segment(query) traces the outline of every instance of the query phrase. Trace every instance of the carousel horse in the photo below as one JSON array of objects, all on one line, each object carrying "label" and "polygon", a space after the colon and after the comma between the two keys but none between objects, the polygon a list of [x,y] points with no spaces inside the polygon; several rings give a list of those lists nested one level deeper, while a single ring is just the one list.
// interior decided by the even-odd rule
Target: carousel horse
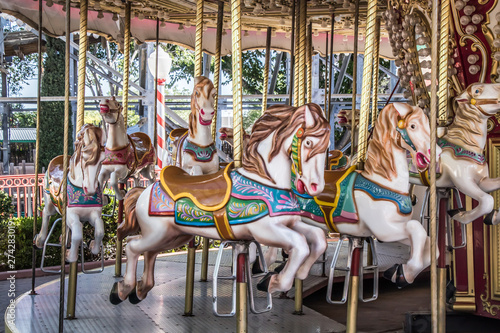
[{"label": "carousel horse", "polygon": [[135,186],[139,186],[139,174],[148,179],[152,183],[155,179],[155,150],[148,135],[144,133],[139,132],[127,135],[123,117],[121,104],[113,97],[112,99],[106,99],[100,103],[100,113],[107,127],[107,139],[105,149],[105,156],[99,176],[99,183],[104,186],[109,178],[111,187],[114,189],[117,200],[122,200],[125,194],[124,190],[119,188],[118,182],[124,183],[128,178],[133,177],[135,180]]},{"label": "carousel horse", "polygon": [[[259,288],[270,292],[290,290],[295,277],[305,279],[315,261],[326,249],[325,235],[321,229],[308,225],[301,221],[300,211],[296,196],[290,191],[291,173],[282,171],[292,168],[291,151],[299,151],[303,159],[294,185],[300,193],[314,195],[321,193],[325,185],[323,178],[325,155],[329,142],[330,127],[320,107],[315,104],[308,104],[298,108],[284,105],[271,108],[254,124],[252,137],[244,154],[241,168],[232,169],[232,163],[216,174],[191,176],[181,169],[174,166],[166,166],[161,173],[160,180],[146,188],[135,188],[129,191],[125,198],[125,220],[118,228],[118,240],[128,236],[126,249],[127,263],[124,280],[114,284],[109,300],[115,305],[128,298],[133,303],[140,302],[154,285],[154,261],[159,252],[177,247],[190,241],[194,235],[223,240],[254,240],[266,245],[284,248],[290,253],[288,263],[279,275],[267,277],[259,283]],[[141,281],[136,281],[137,260],[142,252],[145,260],[144,272]],[[130,236],[140,230],[141,235]],[[297,146],[299,136],[301,144]]]},{"label": "carousel horse", "polygon": [[189,116],[189,129],[181,128],[172,131],[167,139],[167,163],[170,165],[176,165],[192,175],[199,175],[213,173],[219,170],[219,160],[213,139],[211,129],[212,121],[215,113],[214,106],[215,88],[211,80],[203,76],[195,77],[195,86],[191,98],[191,112]]},{"label": "carousel horse", "polygon": [[[92,254],[98,254],[104,234],[104,228],[101,216],[103,201],[101,189],[98,183],[98,177],[102,162],[104,158],[103,147],[105,140],[105,133],[102,129],[86,123],[79,132],[75,144],[75,152],[70,159],[67,182],[67,224],[71,231],[71,247],[68,251],[67,261],[76,262],[78,258],[78,250],[83,237],[82,222],[87,221],[95,227],[94,240],[89,243]],[[56,156],[49,164],[44,180],[44,203],[42,227],[35,239],[35,244],[38,248],[42,248],[47,236],[49,220],[51,216],[62,211],[63,199],[62,183],[63,179],[63,156]]]},{"label": "carousel horse", "polygon": [[[462,223],[469,223],[486,214],[484,224],[500,224],[500,216],[497,209],[494,209],[494,199],[489,193],[500,189],[500,178],[490,178],[488,166],[484,153],[486,142],[488,118],[495,115],[500,109],[500,84],[488,84],[478,83],[471,85],[463,92],[455,98],[456,105],[455,116],[452,124],[448,127],[447,132],[442,138],[438,139],[438,144],[442,150],[439,162],[439,172],[436,182],[437,188],[456,188],[462,193],[477,201],[478,205],[468,212],[462,209],[456,209],[449,211],[450,216],[455,220]],[[420,179],[412,177],[411,182],[422,185],[429,185],[428,174],[420,173]]]},{"label": "carousel horse", "polygon": [[397,102],[387,106],[381,111],[375,125],[372,138],[368,145],[365,167],[361,172],[356,171],[355,166],[343,171],[325,171],[325,190],[320,195],[314,196],[303,194],[301,190],[293,185],[293,181],[297,176],[297,170],[303,162],[303,156],[292,152],[293,159],[292,190],[299,200],[304,221],[329,231],[359,237],[369,237],[374,236],[381,242],[401,242],[411,247],[411,256],[406,264],[397,265],[386,271],[386,275],[400,288],[412,283],[417,275],[430,264],[430,239],[419,221],[411,219],[412,206],[409,194],[409,176],[407,160],[407,150],[420,170],[425,170],[429,163],[430,134],[429,121],[422,109]]}]

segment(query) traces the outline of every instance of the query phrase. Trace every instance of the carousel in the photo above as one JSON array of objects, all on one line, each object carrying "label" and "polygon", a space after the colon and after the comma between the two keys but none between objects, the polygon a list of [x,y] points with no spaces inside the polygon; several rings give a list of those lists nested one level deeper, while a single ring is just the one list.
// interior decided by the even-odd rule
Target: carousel
[{"label": "carousel", "polygon": [[[446,309],[497,318],[500,310],[500,224],[499,205],[500,123],[496,114],[500,109],[500,8],[496,1],[480,0],[366,0],[275,0],[137,0],[0,0],[0,12],[14,16],[39,32],[39,81],[42,73],[42,35],[65,36],[66,50],[65,130],[68,135],[70,120],[70,33],[79,32],[78,74],[75,142],[64,140],[65,155],[54,157],[35,196],[34,214],[44,218],[41,230],[33,226],[33,256],[42,256],[42,270],[60,274],[60,280],[37,287],[33,273],[32,290],[15,299],[16,316],[5,313],[6,332],[126,332],[139,331],[164,332],[279,332],[356,331],[358,302],[377,301],[379,277],[383,276],[400,288],[409,288],[422,271],[430,271],[430,331],[446,332]],[[242,51],[265,48],[264,88],[269,86],[271,49],[290,53],[288,104],[270,105],[267,88],[263,90],[261,115],[246,134],[243,127]],[[123,55],[123,96],[108,96],[99,103],[102,127],[84,123],[88,33],[98,34],[118,45]],[[127,113],[129,100],[131,43],[154,43],[156,47],[148,67],[155,81],[154,132],[127,134]],[[164,89],[171,63],[159,43],[173,43],[194,51],[193,85],[188,126],[167,131]],[[337,111],[331,102],[335,84],[334,57],[335,53],[353,53],[351,109],[340,113],[338,120],[350,128],[350,152],[329,143]],[[108,201],[111,190],[117,207],[116,253],[125,253],[126,264],[118,254],[113,272],[100,263],[100,269],[84,270],[84,246],[95,255],[103,252],[103,208]],[[232,129],[218,129],[221,57],[231,54],[232,78]],[[332,305],[348,303],[346,327],[301,305],[305,292],[326,287],[326,299]],[[403,92],[405,103],[379,99],[379,58],[393,60],[399,78],[392,92]],[[324,88],[320,104],[315,94],[313,55],[324,59]],[[396,241],[409,247],[409,255],[399,262],[389,262],[377,248],[389,251]],[[61,247],[61,269],[49,271],[43,264],[46,248],[51,246]],[[213,82],[204,71],[204,53],[214,56]],[[232,155],[229,159],[216,144],[218,134],[232,145]],[[183,259],[160,254],[186,244],[188,249]],[[94,239],[84,243],[81,225],[87,221],[94,229]],[[363,279],[374,281],[370,298],[363,290]],[[358,54],[363,54],[361,82],[357,83]],[[285,261],[271,270],[280,248]],[[209,255],[210,239],[218,242],[217,254]],[[62,235],[52,235],[57,223],[62,224]],[[340,300],[331,295],[343,283]],[[58,214],[62,217],[50,226],[49,217]],[[197,253],[198,241],[204,245],[201,253]],[[198,269],[202,281],[194,283]],[[38,110],[42,100],[38,89]],[[72,143],[74,155],[67,154]],[[69,275],[64,268],[69,262]]]}]

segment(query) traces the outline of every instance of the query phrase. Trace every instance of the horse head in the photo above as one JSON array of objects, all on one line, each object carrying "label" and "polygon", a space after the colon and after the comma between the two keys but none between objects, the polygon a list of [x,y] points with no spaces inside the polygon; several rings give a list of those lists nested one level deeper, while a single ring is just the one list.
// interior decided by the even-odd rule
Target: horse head
[{"label": "horse head", "polygon": [[[330,126],[319,106],[311,103],[298,108],[286,105],[276,105],[269,108],[256,122],[253,127],[251,136],[243,155],[243,168],[247,171],[254,173],[276,185],[278,179],[287,180],[287,186],[291,185],[300,193],[307,193],[312,196],[316,195],[322,192],[324,188],[324,170],[326,154],[325,153],[329,145]],[[283,172],[289,167],[292,171],[292,178]]]},{"label": "horse head", "polygon": [[[339,125],[346,128],[351,129],[352,121],[352,109],[343,109],[345,110],[340,110],[337,116],[338,122]],[[355,123],[356,127],[359,123],[359,116],[360,112],[357,108],[355,111],[355,118],[356,116]]]},{"label": "horse head", "polygon": [[82,187],[86,195],[93,195],[97,190],[99,185],[98,178],[102,162],[104,159],[103,147],[106,139],[104,130],[91,124],[85,124],[77,135],[77,139],[75,142],[75,152],[71,160],[70,167],[70,172],[73,179],[75,176],[76,168],[81,168],[82,176]]},{"label": "horse head", "polygon": [[500,109],[500,83],[494,83],[490,84],[482,83],[476,83],[469,85],[470,86],[454,99],[459,105],[468,104],[470,108],[477,109],[481,113],[488,118],[496,114]]},{"label": "horse head", "polygon": [[215,93],[217,92],[211,80],[203,76],[195,77],[195,84],[191,98],[191,113],[189,117],[189,127],[190,133],[193,137],[196,136],[197,126],[198,122],[202,126],[210,126],[212,122],[215,113],[214,106]]},{"label": "horse head", "polygon": [[120,115],[122,111],[122,105],[118,102],[117,102],[115,97],[114,96],[110,99],[103,99],[99,105],[100,109],[100,113],[104,121],[109,124],[114,124],[117,122]]}]

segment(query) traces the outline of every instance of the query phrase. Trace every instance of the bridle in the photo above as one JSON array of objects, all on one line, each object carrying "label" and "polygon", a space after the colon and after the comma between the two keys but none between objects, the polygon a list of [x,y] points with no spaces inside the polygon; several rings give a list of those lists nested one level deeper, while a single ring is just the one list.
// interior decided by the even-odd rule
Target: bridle
[{"label": "bridle", "polygon": [[[104,121],[111,125],[113,125],[117,123],[119,119],[120,113],[121,115],[120,108],[120,107],[111,109],[108,104],[100,104],[100,113],[102,117],[104,113],[105,114],[118,114],[118,115],[113,123]],[[103,112],[103,110],[108,110],[105,112]]]},{"label": "bridle", "polygon": [[480,112],[488,118],[492,116],[492,115],[487,113],[482,109],[481,105],[484,105],[499,104],[499,103],[498,99],[491,99],[493,98],[485,99],[475,99],[472,93],[472,85],[470,85],[466,90],[466,91],[470,98],[470,100],[466,99],[458,99],[457,102],[468,102],[472,105],[476,107]]},{"label": "bridle", "polygon": [[[408,134],[407,127],[407,121],[409,117],[412,113],[410,113],[403,118],[400,115],[399,118],[396,129],[400,135],[400,139],[401,139],[410,147],[416,152],[416,148],[414,144],[411,140]],[[403,147],[399,144],[402,149]]]},{"label": "bridle", "polygon": [[304,134],[305,132],[304,130],[301,126],[297,131],[293,138],[292,145],[291,145],[289,154],[291,155],[292,159],[292,170],[296,172],[299,176],[302,176],[302,168],[301,147],[302,143]]}]

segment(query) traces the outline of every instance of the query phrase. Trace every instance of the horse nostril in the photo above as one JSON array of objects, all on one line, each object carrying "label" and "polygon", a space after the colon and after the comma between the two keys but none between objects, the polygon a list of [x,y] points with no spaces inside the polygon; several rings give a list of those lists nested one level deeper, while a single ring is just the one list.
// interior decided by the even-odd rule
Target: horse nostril
[{"label": "horse nostril", "polygon": [[316,192],[317,190],[317,184],[315,183],[311,183],[311,187],[312,191]]},{"label": "horse nostril", "polygon": [[212,111],[211,113],[213,116],[214,112],[214,111]]},{"label": "horse nostril", "polygon": [[203,109],[200,110],[200,111],[202,115],[205,115],[205,113]]}]

